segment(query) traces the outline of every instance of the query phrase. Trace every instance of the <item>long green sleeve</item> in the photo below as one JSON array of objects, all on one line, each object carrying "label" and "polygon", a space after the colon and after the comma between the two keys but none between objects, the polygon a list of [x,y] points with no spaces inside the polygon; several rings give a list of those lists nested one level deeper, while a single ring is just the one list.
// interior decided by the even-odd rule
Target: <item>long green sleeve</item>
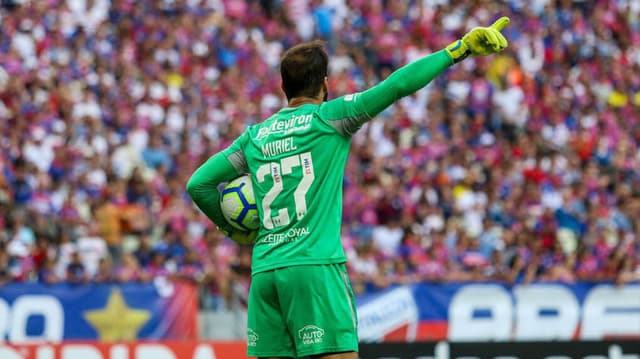
[{"label": "long green sleeve", "polygon": [[220,204],[220,194],[218,187],[221,183],[229,181],[240,175],[227,156],[227,153],[223,151],[212,156],[193,173],[186,186],[187,191],[198,208],[222,230],[228,230],[230,226],[223,217]]},{"label": "long green sleeve", "polygon": [[370,117],[374,117],[400,98],[410,95],[425,86],[443,71],[453,64],[452,58],[445,50],[441,50],[432,54],[410,63],[395,71],[382,82],[361,93],[360,95],[362,103],[366,112]]},{"label": "long green sleeve", "polygon": [[446,50],[441,50],[404,66],[394,72],[386,79],[380,83],[360,93],[350,94],[322,103],[320,113],[342,134],[346,136],[351,136],[366,122],[370,120],[402,97],[409,95],[424,87],[437,76],[453,64],[453,60]]}]

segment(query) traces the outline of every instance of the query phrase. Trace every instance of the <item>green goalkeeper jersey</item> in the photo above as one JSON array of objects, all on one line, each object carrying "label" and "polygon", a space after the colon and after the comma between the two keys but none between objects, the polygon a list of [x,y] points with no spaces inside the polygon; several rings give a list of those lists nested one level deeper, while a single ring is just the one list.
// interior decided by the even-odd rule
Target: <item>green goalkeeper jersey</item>
[{"label": "green goalkeeper jersey", "polygon": [[263,122],[250,127],[227,148],[213,156],[195,172],[187,185],[188,192],[201,210],[220,227],[229,228],[220,212],[218,185],[245,173],[250,173],[261,222],[253,250],[252,273],[256,273],[285,266],[341,263],[347,261],[340,241],[342,206],[342,186],[344,169],[349,152],[351,136],[367,121],[398,99],[414,92],[423,87],[452,63],[451,57],[443,50],[398,69],[381,83],[361,93],[351,94],[320,104],[307,104],[292,108],[284,108]]},{"label": "green goalkeeper jersey", "polygon": [[340,263],[346,261],[339,238],[341,225],[343,173],[349,151],[351,126],[355,129],[358,124],[368,119],[367,113],[358,110],[357,96],[350,96],[316,105],[307,104],[294,108],[282,109],[264,122],[251,126],[224,152],[228,158],[245,158],[235,164],[236,169],[250,173],[256,200],[262,224],[254,246],[253,273],[288,265]]}]

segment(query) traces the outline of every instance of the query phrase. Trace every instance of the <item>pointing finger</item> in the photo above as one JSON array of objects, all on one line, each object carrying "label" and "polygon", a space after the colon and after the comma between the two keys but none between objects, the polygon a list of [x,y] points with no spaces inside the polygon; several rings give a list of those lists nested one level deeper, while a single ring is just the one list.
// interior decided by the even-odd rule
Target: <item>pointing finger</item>
[{"label": "pointing finger", "polygon": [[494,22],[491,26],[493,28],[499,31],[502,31],[510,22],[510,21],[509,17],[503,16]]}]

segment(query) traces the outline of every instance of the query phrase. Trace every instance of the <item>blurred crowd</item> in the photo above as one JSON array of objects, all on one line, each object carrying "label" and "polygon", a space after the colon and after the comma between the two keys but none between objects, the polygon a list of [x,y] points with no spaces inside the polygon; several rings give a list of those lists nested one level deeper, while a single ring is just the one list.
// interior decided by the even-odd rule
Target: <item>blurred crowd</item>
[{"label": "blurred crowd", "polygon": [[0,284],[12,281],[71,282],[149,281],[161,275],[201,283],[205,307],[244,303],[250,279],[251,248],[237,246],[218,232],[191,203],[183,188],[192,171],[212,154],[224,148],[250,124],[261,121],[285,104],[278,73],[281,51],[303,40],[324,39],[330,54],[330,96],[335,97],[373,86],[401,65],[443,48],[473,27],[487,25],[501,15],[511,16],[512,23],[504,32],[511,44],[503,54],[467,60],[447,71],[425,89],[400,101],[355,134],[344,182],[343,240],[355,289],[360,292],[413,281],[503,281],[507,282],[600,280],[624,283],[640,279],[640,3],[632,0],[575,1],[337,0],[43,0],[1,1],[0,66]]}]

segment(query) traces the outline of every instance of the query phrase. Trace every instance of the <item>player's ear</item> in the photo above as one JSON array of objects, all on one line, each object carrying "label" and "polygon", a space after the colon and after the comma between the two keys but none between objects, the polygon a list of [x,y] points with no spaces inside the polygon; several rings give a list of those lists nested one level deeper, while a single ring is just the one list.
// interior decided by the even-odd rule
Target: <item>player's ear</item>
[{"label": "player's ear", "polygon": [[325,101],[325,103],[328,99],[328,76],[327,78],[325,75],[323,84],[324,88],[324,92],[323,101]]}]

